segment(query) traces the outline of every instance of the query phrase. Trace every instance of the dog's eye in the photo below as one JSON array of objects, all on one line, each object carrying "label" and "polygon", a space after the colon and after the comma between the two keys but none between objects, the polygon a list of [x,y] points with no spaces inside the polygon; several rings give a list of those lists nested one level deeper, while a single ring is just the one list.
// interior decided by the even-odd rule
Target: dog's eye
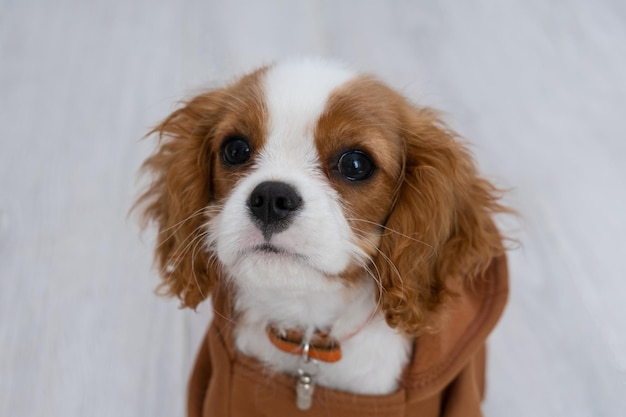
[{"label": "dog's eye", "polygon": [[246,137],[237,135],[233,135],[226,138],[221,148],[222,159],[225,164],[231,166],[243,164],[249,160],[251,155],[251,148]]},{"label": "dog's eye", "polygon": [[358,150],[351,150],[341,154],[337,167],[340,174],[347,179],[351,181],[360,181],[365,180],[371,176],[375,169],[375,166],[370,157],[365,152]]}]

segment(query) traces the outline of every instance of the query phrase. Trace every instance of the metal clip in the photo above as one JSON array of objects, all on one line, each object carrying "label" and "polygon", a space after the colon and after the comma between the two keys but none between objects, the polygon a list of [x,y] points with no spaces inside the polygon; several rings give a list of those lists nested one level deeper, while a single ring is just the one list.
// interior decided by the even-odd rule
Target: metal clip
[{"label": "metal clip", "polygon": [[303,352],[298,364],[298,378],[296,384],[296,395],[297,393],[296,405],[299,410],[307,410],[311,408],[315,384],[314,378],[318,371],[318,363],[309,357],[310,346],[308,342],[303,345]]}]

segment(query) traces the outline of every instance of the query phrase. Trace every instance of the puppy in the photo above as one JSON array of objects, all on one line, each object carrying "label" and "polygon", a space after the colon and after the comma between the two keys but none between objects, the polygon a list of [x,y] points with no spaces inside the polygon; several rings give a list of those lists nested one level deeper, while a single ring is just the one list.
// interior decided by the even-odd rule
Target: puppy
[{"label": "puppy", "polygon": [[[146,220],[156,223],[159,231],[156,258],[162,277],[161,291],[180,298],[183,306],[194,308],[211,294],[215,311],[212,325],[201,348],[190,383],[189,415],[351,415],[379,400],[378,415],[443,415],[457,391],[473,394],[469,403],[460,396],[464,416],[479,405],[483,389],[483,342],[502,311],[506,295],[506,267],[501,234],[494,225],[493,215],[507,210],[497,202],[498,190],[479,176],[468,152],[432,109],[416,107],[385,84],[335,63],[319,60],[294,60],[258,69],[228,86],[203,93],[189,100],[153,130],[160,139],[157,151],[144,163],[153,180],[139,201]],[[382,412],[395,403],[403,404],[401,413]]]}]

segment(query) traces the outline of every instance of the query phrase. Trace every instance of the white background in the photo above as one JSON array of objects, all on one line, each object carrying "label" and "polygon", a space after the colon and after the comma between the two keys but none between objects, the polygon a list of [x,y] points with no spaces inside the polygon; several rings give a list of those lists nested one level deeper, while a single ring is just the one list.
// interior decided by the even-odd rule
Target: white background
[{"label": "white background", "polygon": [[150,153],[154,142],[139,140],[148,129],[175,108],[176,101],[256,67],[287,56],[312,55],[334,57],[376,75],[401,90],[414,101],[443,109],[448,122],[471,142],[481,170],[500,187],[511,189],[505,200],[522,214],[522,220],[509,226],[522,246],[510,254],[512,293],[509,306],[491,340],[486,416],[626,416],[626,39],[626,2],[622,0],[412,1],[360,1],[56,0],[0,0],[0,416],[174,416],[183,414],[185,385],[192,359],[210,315],[206,304],[197,313],[179,310],[175,301],[158,298],[151,292],[159,281],[151,264],[153,232],[140,237],[135,219],[126,215],[140,186],[136,174],[141,161]]}]

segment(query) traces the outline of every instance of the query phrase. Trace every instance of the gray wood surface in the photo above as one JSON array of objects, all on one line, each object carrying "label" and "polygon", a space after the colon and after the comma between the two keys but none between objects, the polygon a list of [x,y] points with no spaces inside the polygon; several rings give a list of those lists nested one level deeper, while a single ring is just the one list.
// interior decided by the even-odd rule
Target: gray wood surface
[{"label": "gray wood surface", "polygon": [[136,222],[126,214],[140,185],[135,172],[154,144],[138,139],[173,108],[177,100],[264,63],[300,54],[336,57],[389,82],[417,102],[444,109],[448,121],[470,141],[482,170],[501,187],[511,188],[506,200],[521,212],[523,221],[505,224],[522,245],[511,254],[512,294],[508,308],[491,341],[486,416],[626,416],[626,1],[583,1],[289,1],[123,0],[0,0],[0,416],[182,416],[186,380],[197,345],[210,315],[206,304],[196,313],[177,309],[177,302],[155,297],[156,273],[150,268],[153,232],[140,237]]}]

